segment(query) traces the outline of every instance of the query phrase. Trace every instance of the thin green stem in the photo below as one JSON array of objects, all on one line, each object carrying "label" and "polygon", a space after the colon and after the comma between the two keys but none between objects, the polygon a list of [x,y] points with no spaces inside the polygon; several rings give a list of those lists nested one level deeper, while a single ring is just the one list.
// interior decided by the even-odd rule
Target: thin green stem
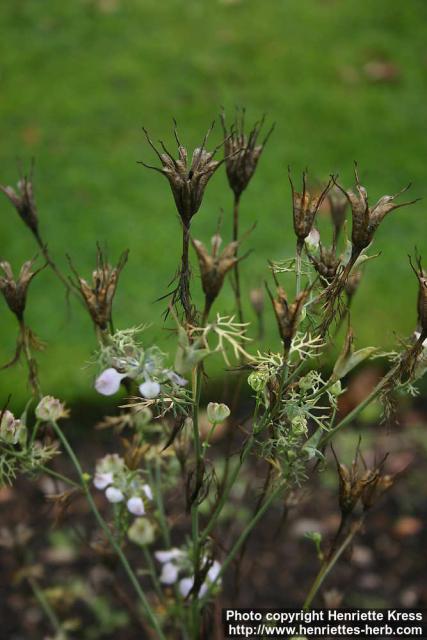
[{"label": "thin green stem", "polygon": [[149,574],[155,590],[160,600],[164,599],[163,598],[163,594],[161,586],[159,581],[154,563],[149,548],[145,545],[141,545],[145,561],[147,568]]},{"label": "thin green stem", "polygon": [[322,565],[315,579],[303,605],[303,609],[306,610],[310,608],[312,602],[323,583],[325,579],[331,571],[345,550],[353,539],[355,534],[359,531],[363,522],[363,518],[352,527],[351,532],[349,532],[340,546],[327,562]]},{"label": "thin green stem", "polygon": [[[193,378],[192,382],[193,390],[193,431],[195,462],[195,491],[192,497],[191,512],[191,521],[193,552],[193,568],[195,580],[199,573],[201,548],[199,534],[199,522],[198,495],[201,489],[203,470],[203,459],[199,428],[199,407],[201,391],[201,370],[199,366],[196,366],[193,371]],[[199,611],[198,607],[197,594],[195,594],[191,604],[192,618],[194,637],[198,638],[199,622]]]},{"label": "thin green stem", "polygon": [[233,471],[229,477],[228,482],[221,495],[207,525],[201,534],[200,539],[202,545],[206,540],[214,528],[221,513],[227,499],[243,464],[254,444],[254,437],[250,436],[247,440],[239,459],[234,468]]},{"label": "thin green stem", "polygon": [[57,635],[58,640],[66,640],[67,636],[58,617],[48,601],[43,591],[39,586],[36,580],[32,577],[28,577],[27,580],[33,592],[35,597]]},{"label": "thin green stem", "polygon": [[299,243],[297,243],[296,256],[296,261],[295,265],[296,273],[296,296],[298,296],[301,290],[301,258],[302,250],[303,246]]},{"label": "thin green stem", "polygon": [[380,381],[369,395],[349,413],[333,428],[325,434],[320,444],[323,445],[327,444],[335,434],[345,426],[353,421],[360,413],[363,409],[376,399],[386,385],[396,372],[397,367],[393,367]]},{"label": "thin green stem", "polygon": [[[234,285],[235,296],[237,311],[238,318],[240,323],[243,323],[243,311],[241,298],[240,277],[239,268],[239,264],[236,260],[233,270],[234,270]],[[238,243],[239,237],[239,212],[240,196],[234,195],[233,214],[233,241]],[[236,258],[237,256],[237,248],[236,250]]]},{"label": "thin green stem", "polygon": [[59,438],[75,468],[80,480],[82,489],[90,507],[99,525],[103,531],[108,541],[115,551],[128,577],[138,596],[142,606],[146,614],[157,634],[159,639],[166,640],[158,621],[154,614],[138,580],[120,546],[115,539],[110,530],[107,524],[101,515],[94,501],[79,461],[67,439],[59,426],[56,422],[52,422],[53,429]]},{"label": "thin green stem", "polygon": [[155,499],[157,506],[159,516],[159,520],[163,539],[167,549],[171,544],[169,528],[167,523],[165,511],[161,489],[161,461],[156,457],[155,466],[155,478],[154,487]]},{"label": "thin green stem", "polygon": [[43,465],[40,468],[43,472],[53,477],[54,478],[72,486],[77,489],[81,489],[81,485],[77,483],[71,479],[51,469],[50,468]]},{"label": "thin green stem", "polygon": [[211,582],[205,595],[200,604],[201,607],[210,597],[217,582],[223,576],[239,550],[253,529],[275,499],[280,493],[285,485],[285,481],[281,481],[275,489],[273,490],[257,512],[252,518],[246,526],[236,541],[225,559],[219,572],[215,580]]}]

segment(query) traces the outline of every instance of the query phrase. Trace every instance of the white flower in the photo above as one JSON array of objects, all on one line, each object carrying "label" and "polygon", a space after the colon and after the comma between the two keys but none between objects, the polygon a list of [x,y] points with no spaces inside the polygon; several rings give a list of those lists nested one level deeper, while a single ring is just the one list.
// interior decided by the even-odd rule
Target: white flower
[{"label": "white flower", "polygon": [[153,494],[151,488],[148,484],[144,484],[146,485],[143,485],[142,489],[144,492],[147,498],[151,501],[153,500]]},{"label": "white flower", "polygon": [[172,560],[176,560],[181,558],[185,555],[183,551],[177,548],[171,548],[170,550],[160,551],[156,551],[154,554],[157,560],[162,563],[170,562]]},{"label": "white flower", "polygon": [[189,594],[194,584],[194,578],[190,578],[186,577],[188,578],[182,578],[179,582],[178,589],[183,598],[186,598]]},{"label": "white flower", "polygon": [[103,371],[98,377],[95,382],[95,388],[99,393],[103,395],[108,396],[115,394],[119,389],[121,381],[127,375],[119,373],[115,368],[110,367]]},{"label": "white flower", "polygon": [[167,373],[167,377],[168,377],[170,381],[179,386],[186,386],[189,382],[184,378],[177,374],[176,372],[172,371],[168,371]]},{"label": "white flower", "polygon": [[178,568],[172,562],[168,562],[163,565],[162,571],[160,577],[160,582],[164,584],[171,584],[175,583],[178,577]]},{"label": "white flower", "polygon": [[143,383],[139,386],[139,390],[141,394],[144,398],[149,399],[156,398],[160,393],[161,388],[159,383],[151,380],[147,380],[147,381]]},{"label": "white flower", "polygon": [[113,473],[111,472],[108,472],[104,473],[96,473],[94,478],[93,483],[96,488],[100,490],[103,490],[111,484],[112,484],[113,480]]},{"label": "white flower", "polygon": [[220,572],[221,568],[221,564],[216,560],[215,560],[210,568],[207,573],[207,577],[209,581],[214,582],[218,576]]},{"label": "white flower", "polygon": [[140,497],[136,496],[132,496],[134,497],[129,498],[127,502],[128,511],[137,516],[141,516],[145,514],[145,509],[143,501]]},{"label": "white flower", "polygon": [[115,487],[111,486],[109,487],[108,487],[105,493],[107,500],[112,503],[118,503],[124,500],[124,496],[120,489],[119,489]]}]

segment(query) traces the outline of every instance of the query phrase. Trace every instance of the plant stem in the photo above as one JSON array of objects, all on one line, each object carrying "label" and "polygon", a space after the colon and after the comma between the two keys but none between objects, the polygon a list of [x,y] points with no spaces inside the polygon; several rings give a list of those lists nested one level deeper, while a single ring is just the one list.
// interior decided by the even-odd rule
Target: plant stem
[{"label": "plant stem", "polygon": [[190,228],[183,222],[182,231],[182,247],[181,266],[179,284],[179,299],[182,305],[187,323],[191,323],[192,321],[191,299],[190,288],[190,275],[189,254]]},{"label": "plant stem", "polygon": [[254,439],[251,435],[246,442],[238,462],[235,466],[233,471],[229,478],[228,482],[222,493],[220,498],[211,516],[207,525],[201,534],[200,538],[201,544],[205,541],[215,526],[231,490],[242,466],[254,443]]},{"label": "plant stem", "polygon": [[[194,579],[196,582],[200,567],[200,550],[199,525],[198,496],[203,479],[203,462],[198,420],[201,389],[201,370],[199,366],[196,366],[193,371],[193,429],[195,460],[195,490],[192,497],[191,512],[191,520],[193,551],[193,563]],[[192,600],[191,607],[194,637],[196,640],[199,636],[199,619],[198,594],[195,593]]]},{"label": "plant stem", "polygon": [[71,290],[76,296],[77,293],[70,285],[66,278],[59,269],[51,257],[46,243],[44,243],[38,231],[33,233],[37,243],[40,248],[45,259],[47,263],[54,273],[64,286],[66,289],[68,295]]},{"label": "plant stem", "polygon": [[51,624],[57,635],[58,640],[66,640],[67,636],[63,629],[60,621],[55,612],[51,606],[42,590],[35,579],[31,577],[28,577],[27,580],[40,606],[49,620]]},{"label": "plant stem", "polygon": [[164,599],[163,598],[163,593],[157,575],[155,567],[149,548],[145,545],[141,545],[144,557],[150,577],[156,592],[160,600]]},{"label": "plant stem", "polygon": [[298,296],[301,290],[301,257],[303,246],[300,242],[297,243],[296,254],[296,296]]},{"label": "plant stem", "polygon": [[61,481],[74,487],[75,488],[81,489],[81,485],[75,482],[71,479],[45,466],[41,466],[40,469],[45,473]]},{"label": "plant stem", "polygon": [[154,486],[155,488],[155,498],[159,515],[160,527],[161,527],[162,535],[166,548],[169,548],[171,544],[169,529],[167,523],[161,490],[161,461],[156,457],[155,466],[155,482]]},{"label": "plant stem", "polygon": [[388,382],[397,371],[397,366],[395,366],[384,376],[368,396],[358,405],[339,422],[336,426],[326,433],[320,444],[322,446],[328,443],[336,433],[345,426],[354,420],[361,411],[367,406],[377,397]]},{"label": "plant stem", "polygon": [[142,606],[145,612],[157,634],[158,638],[162,640],[166,640],[164,635],[138,580],[120,546],[114,538],[107,524],[101,515],[94,501],[91,493],[87,485],[80,463],[67,439],[59,426],[56,422],[51,422],[53,428],[63,445],[75,468],[80,480],[82,489],[90,507],[98,523],[109,542],[117,554],[122,565],[128,577],[138,596]]},{"label": "plant stem", "polygon": [[30,341],[30,330],[22,318],[19,322],[21,334],[21,338],[26,361],[27,361],[29,376],[29,382],[34,396],[41,398],[42,394],[38,378],[37,369],[37,363],[32,355]]},{"label": "plant stem", "polygon": [[306,610],[310,608],[312,602],[327,576],[331,571],[342,554],[351,542],[354,536],[360,529],[363,523],[363,518],[356,523],[354,525],[340,546],[332,556],[321,567],[315,579],[303,605],[303,609]]},{"label": "plant stem", "polygon": [[285,481],[281,481],[275,489],[270,494],[258,511],[252,518],[246,526],[231,549],[223,563],[221,568],[215,580],[211,582],[205,595],[199,606],[203,606],[204,602],[208,600],[217,582],[223,575],[241,547],[253,529],[272,503],[282,490],[285,484]]},{"label": "plant stem", "polygon": [[[236,262],[233,269],[234,271],[235,288],[234,286],[236,304],[237,308],[237,313],[240,323],[244,323],[243,316],[243,312],[241,298],[240,279],[239,268],[239,264],[240,263]],[[240,196],[236,195],[234,196],[233,215],[233,241],[238,243],[239,237],[239,212]],[[237,247],[236,249],[236,258],[237,256]]]}]

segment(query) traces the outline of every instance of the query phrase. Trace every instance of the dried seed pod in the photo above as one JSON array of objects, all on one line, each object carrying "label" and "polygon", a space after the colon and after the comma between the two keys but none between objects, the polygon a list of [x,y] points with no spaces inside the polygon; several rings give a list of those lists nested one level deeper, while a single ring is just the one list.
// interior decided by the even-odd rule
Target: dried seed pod
[{"label": "dried seed pod", "polygon": [[227,130],[224,110],[221,114],[221,120],[224,136],[224,147],[226,167],[226,171],[229,184],[234,193],[236,200],[240,199],[242,193],[248,185],[256,169],[259,159],[270,136],[274,128],[274,125],[270,128],[262,142],[258,145],[258,140],[265,121],[265,115],[255,124],[248,134],[245,133],[245,109],[242,109],[240,113],[237,109],[235,119],[229,131]]},{"label": "dried seed pod", "polygon": [[352,218],[352,230],[353,264],[355,258],[371,243],[375,232],[380,224],[387,214],[396,209],[413,204],[420,199],[416,199],[411,201],[398,204],[394,202],[396,198],[405,192],[410,188],[410,184],[394,195],[390,196],[386,195],[380,198],[373,207],[369,207],[367,191],[360,183],[357,165],[356,162],[354,168],[356,184],[356,193],[344,190],[333,178],[335,184],[346,197],[351,206]]},{"label": "dried seed pod", "polygon": [[181,143],[178,137],[176,122],[175,121],[174,133],[178,148],[178,159],[174,158],[161,140],[162,153],[156,148],[145,128],[143,128],[147,141],[158,157],[162,165],[161,168],[149,165],[144,162],[139,163],[146,167],[158,171],[168,179],[178,212],[184,226],[188,229],[192,218],[196,214],[200,207],[207,184],[215,172],[225,159],[218,161],[214,159],[215,154],[225,142],[221,142],[213,151],[207,151],[205,147],[208,137],[213,127],[213,123],[204,138],[201,147],[194,149],[191,160],[189,164],[187,150]]},{"label": "dried seed pod", "polygon": [[15,208],[22,220],[37,238],[39,237],[38,226],[38,214],[34,195],[33,182],[32,178],[33,174],[33,164],[30,170],[30,176],[22,175],[18,183],[16,191],[13,187],[0,185],[0,190],[4,193]]},{"label": "dried seed pod", "polygon": [[[367,469],[360,452],[360,440],[356,450],[356,454],[350,469],[345,465],[340,463],[333,447],[331,447],[336,463],[337,471],[339,479],[339,504],[341,512],[343,518],[347,518],[354,510],[363,494],[371,484],[375,483],[379,474],[378,468],[371,469]],[[361,468],[360,461],[362,461],[365,468]]]},{"label": "dried seed pod", "polygon": [[308,256],[320,278],[324,287],[328,287],[334,279],[341,261],[336,255],[335,247],[327,248],[320,243],[319,246],[319,258],[309,253]]},{"label": "dried seed pod", "polygon": [[415,258],[417,267],[414,266],[411,256],[408,256],[411,267],[417,277],[419,285],[417,311],[418,309],[418,322],[422,333],[426,338],[427,334],[427,275],[422,267],[421,256],[416,253]]},{"label": "dried seed pod", "polygon": [[305,170],[302,175],[303,191],[299,193],[295,191],[291,175],[290,167],[288,167],[288,174],[292,192],[293,210],[293,218],[294,230],[297,237],[297,248],[301,251],[306,237],[310,234],[314,221],[315,217],[327,194],[332,183],[331,178],[324,190],[317,196],[312,196],[307,190],[306,180],[307,176]]},{"label": "dried seed pod", "polygon": [[34,271],[31,270],[36,259],[33,259],[25,262],[22,266],[18,277],[15,280],[10,264],[6,261],[0,262],[0,267],[4,275],[0,276],[0,289],[10,309],[16,316],[18,321],[22,322],[26,304],[28,287],[33,278],[44,268],[44,266]]},{"label": "dried seed pod", "polygon": [[298,294],[293,302],[289,304],[285,290],[280,286],[275,277],[276,287],[276,297],[273,296],[267,284],[266,289],[271,300],[277,323],[279,333],[284,345],[286,355],[291,347],[292,341],[297,331],[305,299],[307,298],[309,292],[305,290]]},{"label": "dried seed pod", "polygon": [[396,478],[396,474],[381,474],[381,469],[378,468],[373,481],[366,486],[365,487],[362,493],[361,499],[365,511],[369,510],[387,490],[393,486]]},{"label": "dried seed pod", "polygon": [[129,251],[125,251],[120,257],[117,266],[113,267],[106,262],[103,254],[99,246],[97,249],[97,264],[92,276],[92,283],[90,284],[79,275],[68,257],[75,279],[72,283],[76,290],[80,293],[93,321],[95,326],[104,332],[111,323],[113,299],[117,288],[119,276],[127,261]]},{"label": "dried seed pod", "polygon": [[201,241],[192,238],[192,243],[197,255],[199,264],[203,291],[204,291],[206,300],[205,309],[205,315],[207,315],[214,301],[220,292],[223,285],[226,274],[232,269],[237,262],[246,256],[238,258],[236,254],[240,242],[234,241],[228,244],[219,255],[218,252],[221,241],[219,234],[216,234],[212,239],[212,248],[210,253]]}]

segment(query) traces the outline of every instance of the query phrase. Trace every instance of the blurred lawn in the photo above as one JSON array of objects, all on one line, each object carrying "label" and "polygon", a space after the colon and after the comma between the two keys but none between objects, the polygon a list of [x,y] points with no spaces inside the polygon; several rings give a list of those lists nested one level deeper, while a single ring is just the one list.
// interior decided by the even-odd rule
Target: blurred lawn
[{"label": "blurred lawn", "polygon": [[[43,234],[62,269],[66,269],[65,252],[69,252],[81,272],[90,274],[97,240],[106,246],[112,259],[129,246],[130,258],[117,299],[115,318],[117,326],[153,322],[149,335],[172,347],[159,319],[163,307],[152,302],[163,293],[177,266],[180,247],[173,203],[165,180],[135,163],[137,159],[154,160],[143,140],[141,125],[147,126],[154,136],[171,140],[171,116],[178,118],[181,138],[190,146],[197,144],[222,104],[231,113],[235,104],[247,105],[250,120],[265,111],[278,125],[242,204],[243,228],[258,220],[257,230],[248,243],[256,249],[242,270],[245,290],[262,282],[267,258],[281,259],[293,250],[286,165],[290,163],[297,172],[307,165],[318,180],[337,170],[345,183],[350,185],[353,159],[357,159],[372,199],[413,181],[412,197],[425,194],[427,164],[426,119],[427,89],[427,6],[424,0],[353,0],[261,0],[207,0],[75,0],[71,2],[17,0],[1,3],[0,182],[11,184],[17,180],[16,158],[36,157],[37,196]],[[369,277],[363,282],[354,310],[354,324],[360,343],[391,344],[394,332],[409,333],[415,323],[416,283],[405,258],[416,242],[426,256],[424,203],[389,216],[377,235],[376,249],[382,251],[381,258],[368,265]],[[46,271],[31,288],[28,318],[33,328],[50,346],[40,358],[43,389],[69,399],[95,397],[90,385],[92,370],[82,368],[95,344],[89,321],[76,304],[67,316],[63,293],[53,276]],[[35,252],[32,239],[4,197],[0,201],[0,254],[16,267]],[[208,187],[202,208],[194,222],[194,235],[206,241],[214,231],[220,207],[225,209],[224,236],[230,236],[230,195],[223,172],[218,172]],[[9,360],[14,350],[15,324],[1,301],[1,361]],[[16,399],[23,399],[26,389],[24,369],[0,372],[1,396],[11,391]],[[397,73],[395,80],[376,82],[365,72],[367,62],[387,61]],[[270,341],[276,341],[270,316],[267,325]],[[232,310],[230,286],[224,305]],[[218,129],[211,138],[219,141]]]}]

